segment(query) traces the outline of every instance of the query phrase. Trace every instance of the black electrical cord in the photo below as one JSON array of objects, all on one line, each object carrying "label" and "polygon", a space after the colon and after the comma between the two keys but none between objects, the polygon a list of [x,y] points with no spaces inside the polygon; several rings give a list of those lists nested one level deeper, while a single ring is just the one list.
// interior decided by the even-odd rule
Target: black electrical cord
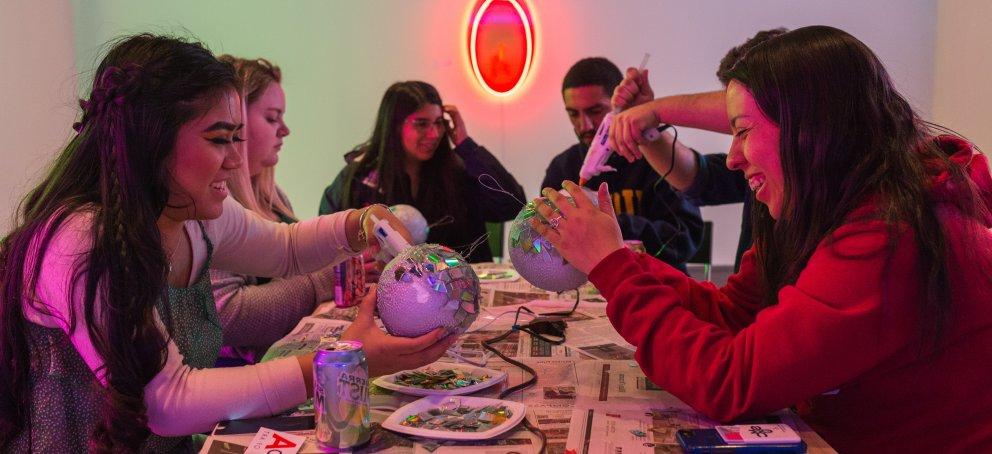
[{"label": "black electrical cord", "polygon": [[659,132],[663,131],[667,129],[672,129],[674,135],[671,150],[670,161],[670,165],[668,169],[661,177],[662,180],[666,179],[671,173],[674,169],[675,163],[675,157],[676,145],[678,137],[678,132],[674,125],[666,124],[661,127],[657,128]]},{"label": "black electrical cord", "polygon": [[526,417],[523,420],[522,425],[525,429],[533,433],[538,437],[540,441],[539,454],[544,454],[546,451],[547,443],[547,439],[546,435],[543,430],[536,426],[531,424]]},{"label": "black electrical cord", "polygon": [[508,395],[527,388],[536,384],[537,378],[536,371],[530,367],[505,355],[492,345],[502,341],[511,335],[517,329],[511,329],[496,337],[489,339],[483,340],[482,344],[484,348],[492,352],[505,361],[527,372],[531,377],[522,383],[509,388],[500,393],[499,398],[502,399]]},{"label": "black electrical cord", "polygon": [[[505,361],[527,372],[531,377],[522,383],[509,388],[503,391],[499,394],[499,398],[503,399],[514,392],[522,390],[534,385],[537,381],[536,371],[530,367],[505,355],[491,345],[505,339],[517,329],[515,324],[513,328],[496,337],[482,341],[483,347],[496,355]],[[539,437],[541,444],[539,452],[543,454],[546,450],[546,436],[543,431],[539,428],[530,424],[525,416],[523,420],[523,427],[527,430],[535,434]],[[525,309],[529,312],[533,312],[528,309],[521,307],[516,314],[519,316],[520,309]]]},{"label": "black electrical cord", "polygon": [[[523,306],[518,309],[517,316],[518,318],[521,308],[538,317],[538,318],[524,325],[518,325],[516,317],[513,324],[513,328],[528,333],[528,334],[552,345],[560,345],[564,343],[566,339],[565,329],[567,324],[562,320],[540,320],[541,317],[566,317],[572,315],[577,308],[580,302],[580,293],[577,288],[575,302],[570,310],[564,311],[541,313],[535,313],[529,309]],[[547,337],[549,333],[554,337]]]},{"label": "black electrical cord", "polygon": [[[496,337],[482,341],[483,347],[505,361],[530,374],[530,378],[519,384],[502,391],[499,395],[500,400],[515,392],[524,390],[536,384],[537,380],[537,375],[535,370],[529,366],[513,359],[505,355],[492,345],[504,340],[514,332],[519,331],[527,332],[529,334],[553,345],[559,345],[565,342],[564,322],[561,322],[560,339],[551,339],[533,330],[534,322],[523,325],[518,324],[521,312],[525,312],[537,316],[570,316],[577,308],[580,301],[580,291],[576,288],[576,298],[571,310],[539,314],[524,306],[520,306],[516,311],[513,324],[511,329]],[[546,452],[546,446],[547,442],[546,435],[540,428],[530,423],[525,416],[522,427],[538,436],[540,440],[540,453]]]},{"label": "black electrical cord", "polygon": [[573,314],[576,310],[579,304],[580,300],[580,290],[575,288],[576,294],[575,302],[572,307],[568,311],[564,311],[545,313],[539,315],[556,316],[569,316]]},{"label": "black electrical cord", "polygon": [[[663,252],[672,241],[680,235],[688,233],[688,228],[679,216],[673,210],[669,203],[662,203],[675,221],[678,229],[667,239],[653,255],[657,258]],[[672,142],[670,156],[670,164],[667,170],[661,177],[656,184],[659,184],[667,178],[674,169],[675,165],[676,147],[678,136],[678,129],[671,125],[666,125],[658,130],[661,131],[668,129],[672,129],[674,138]]]}]

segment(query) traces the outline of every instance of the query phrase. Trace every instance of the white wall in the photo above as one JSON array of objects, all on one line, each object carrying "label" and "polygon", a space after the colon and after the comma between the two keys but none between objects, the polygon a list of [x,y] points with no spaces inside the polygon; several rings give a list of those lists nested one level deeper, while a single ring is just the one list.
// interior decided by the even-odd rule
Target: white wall
[{"label": "white wall", "polygon": [[[931,111],[935,0],[834,0],[674,1],[528,0],[535,19],[539,47],[531,77],[522,91],[511,99],[497,100],[479,91],[466,66],[464,34],[472,1],[440,0],[370,0],[359,2],[305,0],[283,3],[256,1],[176,1],[74,0],[77,63],[86,76],[94,67],[100,44],[123,33],[142,31],[187,31],[209,44],[214,51],[270,58],[283,67],[288,101],[287,119],[293,131],[282,152],[278,178],[302,216],[315,214],[321,192],[343,165],[341,153],[368,137],[381,93],[394,80],[424,79],[438,86],[446,102],[457,104],[467,118],[469,133],[495,153],[534,196],[550,158],[576,141],[560,103],[560,78],[579,57],[605,55],[622,67],[637,64],[645,51],[653,54],[649,66],[657,95],[718,88],[714,71],[724,52],[762,28],[826,24],[844,28],[870,45],[886,63],[902,90],[926,116]],[[737,239],[740,207],[705,208],[703,215],[716,221],[715,263],[732,263]],[[730,141],[715,134],[681,130],[684,141],[704,152],[723,152]]]},{"label": "white wall", "polygon": [[985,0],[940,0],[938,4],[935,55],[935,81],[933,93],[933,117],[936,122],[956,130],[974,142],[987,154],[992,153],[992,29],[988,26],[992,18],[992,2]]},{"label": "white wall", "polygon": [[49,162],[55,151],[66,141],[75,112],[75,89],[72,15],[69,0],[4,0],[0,5],[0,104],[3,114],[0,123],[0,136],[2,143],[3,168],[0,172],[0,232],[7,232],[19,201],[40,172]]}]

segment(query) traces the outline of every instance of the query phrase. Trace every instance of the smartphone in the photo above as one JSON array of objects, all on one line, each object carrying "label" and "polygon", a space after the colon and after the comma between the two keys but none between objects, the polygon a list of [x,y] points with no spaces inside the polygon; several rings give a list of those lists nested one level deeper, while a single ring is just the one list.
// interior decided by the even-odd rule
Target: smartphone
[{"label": "smartphone", "polygon": [[218,424],[213,434],[218,435],[253,434],[263,427],[284,432],[304,431],[315,429],[315,420],[313,416],[276,416],[271,417],[225,421]]},{"label": "smartphone", "polygon": [[690,454],[723,453],[744,453],[753,454],[776,453],[804,453],[808,450],[805,442],[781,444],[727,444],[715,429],[682,429],[677,431],[676,436],[685,453]]}]

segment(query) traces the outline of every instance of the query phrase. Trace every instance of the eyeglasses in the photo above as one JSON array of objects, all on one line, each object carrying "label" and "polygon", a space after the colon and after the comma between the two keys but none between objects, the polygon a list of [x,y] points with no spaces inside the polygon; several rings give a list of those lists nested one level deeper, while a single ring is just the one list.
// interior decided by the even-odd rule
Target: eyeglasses
[{"label": "eyeglasses", "polygon": [[447,121],[443,117],[433,121],[423,118],[410,119],[406,120],[417,132],[422,134],[427,132],[432,126],[438,133],[444,133],[448,127]]}]

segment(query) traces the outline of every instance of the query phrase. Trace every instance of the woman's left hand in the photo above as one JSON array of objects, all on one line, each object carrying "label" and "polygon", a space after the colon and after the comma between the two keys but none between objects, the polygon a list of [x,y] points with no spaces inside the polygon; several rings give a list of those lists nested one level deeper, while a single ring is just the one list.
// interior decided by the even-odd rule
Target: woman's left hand
[{"label": "woman's left hand", "polygon": [[365,230],[365,234],[367,241],[367,247],[376,246],[379,244],[374,230],[376,222],[375,219],[384,220],[388,222],[389,226],[405,239],[409,244],[413,244],[412,234],[408,230],[401,220],[395,216],[389,208],[382,204],[373,204],[363,209],[368,211],[368,215],[359,218],[365,223],[360,227]]},{"label": "woman's left hand", "polygon": [[449,133],[450,139],[454,147],[459,146],[468,136],[465,123],[461,115],[456,106],[452,105],[444,105],[442,108],[445,113],[450,117],[453,124]]},{"label": "woman's left hand", "polygon": [[438,328],[418,337],[411,338],[392,336],[381,330],[374,321],[377,294],[376,286],[372,286],[368,294],[363,298],[354,322],[341,334],[341,340],[357,340],[362,342],[365,351],[370,377],[388,374],[403,370],[414,369],[432,363],[441,357],[458,338],[457,334],[447,335],[444,328]]},{"label": "woman's left hand", "polygon": [[588,274],[600,261],[613,252],[625,247],[606,183],[601,184],[598,191],[599,206],[594,205],[578,185],[570,181],[564,181],[563,186],[573,198],[575,205],[569,202],[566,196],[550,188],[544,188],[542,192],[557,209],[553,208],[541,198],[535,199],[535,205],[540,216],[530,219],[532,227],[552,243],[569,263],[581,272]]}]

